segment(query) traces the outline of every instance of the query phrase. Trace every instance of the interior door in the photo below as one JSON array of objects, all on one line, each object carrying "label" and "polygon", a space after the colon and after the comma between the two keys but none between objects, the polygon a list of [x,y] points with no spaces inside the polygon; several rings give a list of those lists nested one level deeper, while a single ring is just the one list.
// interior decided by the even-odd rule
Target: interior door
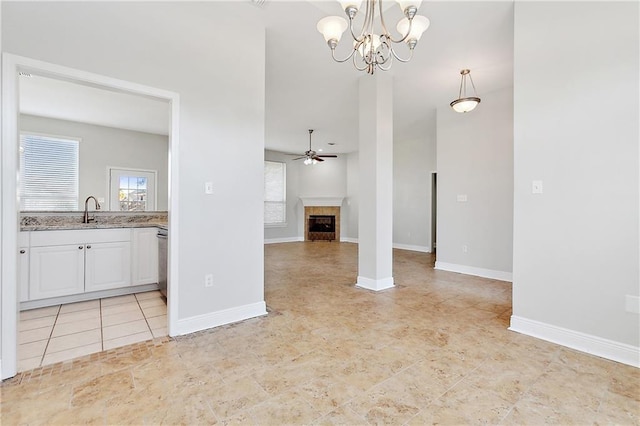
[{"label": "interior door", "polygon": [[109,209],[112,211],[156,211],[156,171],[128,169],[115,168],[111,168],[109,172]]}]

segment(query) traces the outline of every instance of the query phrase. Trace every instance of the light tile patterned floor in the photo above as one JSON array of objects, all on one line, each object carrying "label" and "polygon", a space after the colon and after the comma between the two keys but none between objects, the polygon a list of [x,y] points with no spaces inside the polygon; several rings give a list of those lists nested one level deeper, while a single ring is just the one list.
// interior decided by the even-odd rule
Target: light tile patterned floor
[{"label": "light tile patterned floor", "polygon": [[2,424],[259,424],[263,425],[334,424],[360,425],[491,424],[514,425],[567,424],[640,424],[640,369],[601,359],[507,330],[511,308],[511,284],[432,269],[435,258],[429,254],[394,250],[395,288],[376,293],[356,288],[357,245],[344,243],[301,243],[272,244],[265,247],[265,296],[270,315],[173,339],[161,338],[102,352],[28,371],[2,383]]},{"label": "light tile patterned floor", "polygon": [[22,371],[59,362],[102,351],[167,335],[166,304],[159,291],[148,292],[28,310],[20,313],[18,340],[18,370]]}]

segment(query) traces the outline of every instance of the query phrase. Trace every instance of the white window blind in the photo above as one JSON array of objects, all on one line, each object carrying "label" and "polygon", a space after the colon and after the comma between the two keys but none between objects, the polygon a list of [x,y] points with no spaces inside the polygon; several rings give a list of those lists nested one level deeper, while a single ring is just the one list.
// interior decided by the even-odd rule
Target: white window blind
[{"label": "white window blind", "polygon": [[79,183],[79,140],[30,134],[21,134],[20,139],[20,209],[30,211],[66,211],[78,209]]},{"label": "white window blind", "polygon": [[265,161],[264,175],[265,187],[264,216],[264,220],[265,224],[281,224],[286,222],[286,164],[278,162]]}]

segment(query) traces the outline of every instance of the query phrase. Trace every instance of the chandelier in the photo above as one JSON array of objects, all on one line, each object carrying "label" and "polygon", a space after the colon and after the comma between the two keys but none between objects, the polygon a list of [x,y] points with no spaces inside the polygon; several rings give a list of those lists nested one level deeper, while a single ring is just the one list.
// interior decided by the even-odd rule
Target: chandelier
[{"label": "chandelier", "polygon": [[[477,95],[475,86],[471,77],[470,70],[468,69],[464,69],[460,71],[461,79],[458,98],[450,103],[453,110],[460,113],[464,113],[472,111],[482,101]],[[467,78],[470,80],[474,92],[474,96],[467,96]]]},{"label": "chandelier", "polygon": [[[361,7],[362,0],[338,0],[349,19],[348,23],[344,18],[337,16],[331,16],[321,19],[317,25],[318,32],[322,33],[330,49],[334,60],[341,63],[351,59],[356,69],[373,74],[376,68],[385,71],[390,69],[394,58],[401,62],[407,62],[411,60],[415,47],[423,32],[429,27],[430,21],[426,17],[416,14],[423,0],[396,0],[405,16],[397,23],[396,28],[400,34],[400,38],[394,39],[388,30],[383,15],[382,0],[365,0],[364,22],[360,31],[356,32],[354,28],[354,19]],[[343,32],[349,28],[353,41],[353,48],[350,54],[344,59],[336,59],[335,50]],[[409,58],[402,58],[396,54],[393,45],[404,43],[409,47]],[[381,33],[375,33],[374,25],[376,17],[379,17]]]}]

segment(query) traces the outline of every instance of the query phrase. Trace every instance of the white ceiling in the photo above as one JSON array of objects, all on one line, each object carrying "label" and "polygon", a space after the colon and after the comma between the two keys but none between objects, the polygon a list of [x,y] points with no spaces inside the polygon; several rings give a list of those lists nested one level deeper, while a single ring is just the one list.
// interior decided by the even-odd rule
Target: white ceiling
[{"label": "white ceiling", "polygon": [[[356,70],[350,62],[340,64],[333,61],[328,47],[316,28],[317,21],[328,15],[344,15],[337,1],[281,1],[267,0],[261,11],[266,25],[266,148],[283,152],[298,153],[308,149],[308,128],[314,128],[313,148],[321,148],[327,153],[344,153],[358,150],[358,80],[369,76]],[[418,13],[430,18],[431,24],[417,45],[413,59],[408,63],[395,62],[391,70],[394,80],[394,138],[399,139],[418,137],[427,130],[424,119],[436,108],[446,106],[457,96],[461,68],[470,68],[479,95],[513,85],[513,1],[484,2],[424,1]],[[167,134],[168,118],[168,105],[159,101],[38,77],[21,79],[21,112],[161,134]],[[401,10],[390,0],[385,17],[389,27],[394,29]],[[350,44],[349,36],[346,32],[337,50],[339,56],[346,57]],[[400,55],[407,52],[401,45]],[[491,106],[482,103],[479,108]]]}]

